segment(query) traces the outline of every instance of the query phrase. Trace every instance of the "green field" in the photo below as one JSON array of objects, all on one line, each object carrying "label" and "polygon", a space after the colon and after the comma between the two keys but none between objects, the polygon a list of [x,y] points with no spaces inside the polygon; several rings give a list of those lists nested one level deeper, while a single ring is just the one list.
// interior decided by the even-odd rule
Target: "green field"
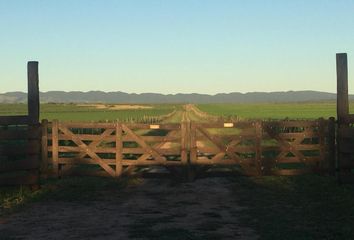
[{"label": "green field", "polygon": [[[247,104],[201,104],[195,105],[202,111],[214,115],[228,118],[236,116],[245,119],[307,119],[328,118],[332,116],[336,117],[336,102],[308,102],[306,103],[269,103]],[[63,121],[111,121],[118,120],[122,121],[153,122],[159,122],[160,117],[176,110],[182,111],[182,105],[174,104],[162,104],[140,105],[149,108],[139,109],[110,109],[112,108],[101,109],[91,106],[81,106],[74,104],[57,104],[41,104],[41,119],[46,119],[50,120],[57,119]],[[23,115],[27,113],[27,104],[0,104],[0,116],[13,115]],[[177,112],[177,114],[170,119],[177,123],[181,118],[181,112]],[[190,120],[201,120],[201,117],[195,117],[193,113],[189,113]],[[354,101],[351,105],[351,112],[354,112]],[[115,106],[113,105],[105,105],[108,106]]]},{"label": "green field", "polygon": [[[154,122],[159,120],[159,117],[170,113],[181,106],[165,104],[153,105],[142,105],[145,107],[151,107],[144,109],[129,109],[113,110],[108,108],[106,109],[99,109],[92,106],[79,106],[75,104],[41,104],[40,108],[41,110],[40,118],[51,120],[56,119],[64,121],[112,121],[116,120],[125,121],[149,122],[150,121]],[[0,116],[13,115],[23,115],[27,114],[27,104],[0,104]]]},{"label": "green field", "polygon": [[[215,115],[226,117],[237,116],[242,118],[251,119],[283,119],[287,118],[294,119],[309,119],[336,117],[336,102],[319,102],[317,103],[311,102],[307,103],[270,103],[248,104],[198,104],[197,107],[201,110],[210,114]],[[350,111],[354,113],[354,101],[351,105]]]}]

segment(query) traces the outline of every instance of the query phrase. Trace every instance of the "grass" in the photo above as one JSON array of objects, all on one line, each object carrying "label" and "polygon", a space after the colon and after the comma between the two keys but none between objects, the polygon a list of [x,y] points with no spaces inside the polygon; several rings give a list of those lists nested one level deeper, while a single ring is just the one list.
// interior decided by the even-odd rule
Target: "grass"
[{"label": "grass", "polygon": [[[232,180],[235,182],[233,190],[241,205],[247,208],[241,212],[241,219],[244,226],[255,229],[261,237],[261,239],[288,239],[293,240],[297,239],[301,240],[312,239],[354,239],[354,185],[338,185],[333,178],[313,175],[305,175],[294,177],[284,177],[236,178]],[[236,212],[233,214],[240,214],[240,212]]]},{"label": "grass", "polygon": [[[116,120],[127,121],[140,121],[145,119],[147,120],[156,117],[165,115],[170,113],[176,109],[181,107],[179,105],[165,104],[149,105],[145,105],[153,108],[141,109],[110,110],[108,109],[98,109],[94,107],[90,106],[79,106],[75,104],[59,104],[50,103],[46,104],[41,104],[40,109],[41,109],[40,118],[45,119],[51,120],[56,119],[63,121],[112,121]],[[27,104],[0,104],[0,116],[13,115],[27,115]]]},{"label": "grass", "polygon": [[[242,118],[251,119],[283,119],[287,118],[294,119],[316,119],[321,117],[325,118],[334,117],[336,116],[336,102],[320,102],[316,103],[312,102],[306,102],[304,103],[270,103],[248,104],[202,104],[196,105],[199,109],[207,113],[214,115],[226,117],[237,116]],[[350,111],[354,113],[354,104],[351,104]]]},{"label": "grass", "polygon": [[136,178],[123,178],[119,179],[96,177],[69,177],[71,178],[53,179],[43,182],[39,190],[33,191],[28,187],[24,186],[0,187],[0,217],[22,208],[28,203],[46,200],[80,201],[80,202],[87,201],[98,200],[97,191],[117,191],[128,186],[139,184],[140,180]]}]

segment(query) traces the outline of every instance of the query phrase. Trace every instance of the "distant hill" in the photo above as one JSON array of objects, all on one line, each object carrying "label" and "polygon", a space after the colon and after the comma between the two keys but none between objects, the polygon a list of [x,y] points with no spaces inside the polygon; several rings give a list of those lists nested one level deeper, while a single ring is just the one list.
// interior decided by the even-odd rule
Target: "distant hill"
[{"label": "distant hill", "polygon": [[[336,99],[336,94],[332,93],[313,91],[298,91],[276,92],[257,92],[241,93],[237,92],[229,93],[221,93],[213,95],[192,93],[190,94],[169,94],[147,93],[137,94],[133,93],[115,92],[91,91],[87,92],[73,91],[69,92],[59,91],[40,92],[41,102],[71,103],[90,103],[94,102],[111,103],[255,103],[268,102],[272,103],[281,102],[295,102],[318,101],[331,101]],[[27,101],[27,94],[23,92],[8,92],[6,93],[0,94],[0,103],[23,103]],[[354,99],[354,95],[350,95],[350,99]]]}]

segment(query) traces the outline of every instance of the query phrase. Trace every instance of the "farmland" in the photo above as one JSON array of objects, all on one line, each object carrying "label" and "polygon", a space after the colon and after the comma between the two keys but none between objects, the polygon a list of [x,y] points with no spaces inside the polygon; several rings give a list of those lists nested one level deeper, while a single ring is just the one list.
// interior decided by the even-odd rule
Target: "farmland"
[{"label": "farmland", "polygon": [[[79,105],[73,104],[40,104],[41,113],[40,118],[50,120],[57,119],[63,121],[111,121],[118,120],[123,121],[150,122],[148,121],[157,122],[161,119],[159,117],[169,114],[181,106],[164,104],[156,105],[107,105],[99,104],[95,105],[89,104],[83,104]],[[27,104],[0,104],[0,116],[13,115],[22,115],[27,114]]]},{"label": "farmland", "polygon": [[[314,119],[322,117],[324,118],[335,117],[336,115],[336,102],[311,102],[307,103],[269,103],[247,104],[198,104],[197,107],[201,110],[207,113],[214,115],[226,117],[237,116],[241,118],[250,119],[283,119],[287,118],[294,119]],[[352,103],[350,107],[350,111],[354,113],[354,103]]]},{"label": "farmland", "polygon": [[[112,121],[116,120],[134,122],[159,122],[164,115],[177,111],[177,113],[168,120],[177,123],[182,117],[181,115],[182,105],[178,104],[171,104],[129,105],[119,104],[115,105],[93,104],[61,104],[47,103],[41,105],[41,114],[40,118],[50,120],[57,119],[63,121]],[[321,117],[326,118],[336,115],[336,102],[310,102],[308,103],[270,103],[248,104],[199,104],[195,106],[202,111],[212,115],[228,118],[236,116],[242,119],[316,119]],[[26,104],[0,104],[0,116],[13,115],[23,115],[27,113],[27,108]],[[194,121],[201,120],[201,117],[197,117],[193,112],[189,112],[188,117]],[[351,104],[351,112],[354,112],[354,104]]]}]

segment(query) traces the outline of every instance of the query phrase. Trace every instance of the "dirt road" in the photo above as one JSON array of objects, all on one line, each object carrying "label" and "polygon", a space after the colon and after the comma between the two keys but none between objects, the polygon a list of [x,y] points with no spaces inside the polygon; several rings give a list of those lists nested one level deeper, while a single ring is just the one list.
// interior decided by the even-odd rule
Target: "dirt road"
[{"label": "dirt road", "polygon": [[230,190],[231,184],[226,178],[209,178],[201,179],[191,183],[179,183],[166,179],[146,179],[137,185],[123,190],[113,189],[97,192],[95,200],[76,201],[50,200],[33,203],[24,210],[9,217],[0,223],[0,239],[106,239],[257,239],[257,235],[250,229],[239,226],[239,213],[242,209],[238,204],[234,194]]}]

